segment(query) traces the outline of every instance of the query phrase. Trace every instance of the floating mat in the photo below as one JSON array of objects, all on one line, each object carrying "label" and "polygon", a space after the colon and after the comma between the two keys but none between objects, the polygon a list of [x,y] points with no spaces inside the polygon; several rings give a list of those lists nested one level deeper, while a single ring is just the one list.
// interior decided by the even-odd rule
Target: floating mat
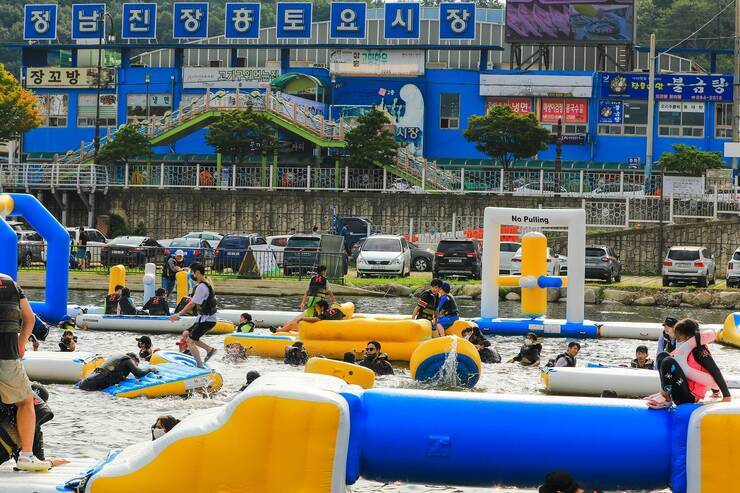
[{"label": "floating mat", "polygon": [[[41,473],[14,471],[15,461],[11,460],[0,466],[0,492],[27,493],[55,493],[71,491],[63,488],[65,483],[86,473],[100,461],[92,459],[78,458],[80,459],[70,459],[70,463],[53,468],[47,472]],[[54,455],[52,450],[47,449],[46,453],[49,458]],[[60,456],[65,455],[60,452]]]},{"label": "floating mat", "polygon": [[102,391],[114,396],[130,398],[141,397],[159,397],[179,395],[185,395],[192,390],[205,390],[210,393],[219,390],[223,383],[222,375],[209,368],[198,368],[176,363],[164,363],[156,365],[159,373],[151,373],[140,379],[130,377],[117,385],[109,387]]},{"label": "floating mat", "polygon": [[71,352],[27,351],[22,362],[29,379],[45,383],[52,383],[73,384],[81,380],[103,363],[104,358],[99,354],[88,352]]},{"label": "floating mat", "polygon": [[[153,334],[160,333],[169,333],[178,334],[194,325],[196,317],[184,317],[173,323],[168,316],[126,315],[104,315],[87,313],[76,316],[76,326],[81,329],[94,330],[127,331]],[[216,325],[208,334],[227,334],[233,332],[235,328],[231,322],[219,320]]]}]

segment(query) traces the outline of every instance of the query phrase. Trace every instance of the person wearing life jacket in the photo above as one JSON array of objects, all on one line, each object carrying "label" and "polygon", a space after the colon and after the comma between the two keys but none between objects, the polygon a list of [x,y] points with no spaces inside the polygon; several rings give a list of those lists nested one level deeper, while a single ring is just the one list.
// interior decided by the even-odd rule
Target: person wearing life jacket
[{"label": "person wearing life jacket", "polygon": [[381,352],[381,344],[377,341],[369,341],[366,346],[363,359],[357,362],[358,365],[365,367],[374,371],[376,375],[390,375],[394,374],[393,368],[386,354]]},{"label": "person wearing life jacket", "polygon": [[39,341],[45,341],[50,331],[50,326],[45,322],[37,315],[35,315],[35,319],[34,326],[32,330],[32,335]]},{"label": "person wearing life jacket", "polygon": [[236,327],[236,332],[249,333],[253,332],[256,323],[253,322],[251,314],[245,312],[240,315],[239,323]]},{"label": "person wearing life jacket", "polygon": [[165,258],[162,273],[161,287],[166,290],[166,295],[168,298],[171,292],[175,291],[176,285],[176,276],[178,272],[185,269],[184,264],[184,253],[182,250],[178,250],[173,254],[169,255]]},{"label": "person wearing life jacket", "polygon": [[[201,337],[215,327],[217,320],[217,300],[215,290],[210,280],[206,277],[204,265],[199,262],[194,262],[190,267],[190,278],[197,283],[191,301],[180,312],[173,314],[170,318],[173,322],[179,320],[180,317],[188,314],[197,306],[198,314],[195,324],[189,328],[188,344],[191,354],[195,359],[198,367],[203,368],[205,363],[215,354],[216,349],[201,341]],[[206,350],[205,360],[201,360],[199,348]]]},{"label": "person wearing life jacket", "polygon": [[322,265],[317,268],[317,273],[310,279],[308,288],[303,297],[300,307],[301,311],[305,311],[304,315],[308,317],[313,317],[315,313],[314,308],[317,302],[331,297],[332,302],[336,302],[336,298],[328,286],[328,281],[326,277],[327,269],[326,265]]},{"label": "person wearing life jacket", "polygon": [[491,342],[483,336],[478,327],[467,327],[462,332],[461,336],[475,346],[483,363],[501,363],[501,357],[497,350],[491,347]]},{"label": "person wearing life jacket", "polygon": [[450,293],[451,289],[450,283],[442,282],[439,288],[439,299],[436,314],[436,329],[432,331],[432,337],[443,337],[445,334],[445,330],[452,326],[459,318],[459,314],[455,299]]},{"label": "person wearing life jacket", "polygon": [[104,314],[109,315],[116,315],[118,312],[118,305],[123,287],[122,285],[116,285],[113,293],[106,296],[105,303],[105,309]]},{"label": "person wearing life jacket", "polygon": [[305,365],[308,360],[308,356],[305,350],[303,343],[298,341],[289,346],[284,349],[284,363],[289,365],[296,366]]},{"label": "person wearing life jacket", "polygon": [[25,353],[25,349],[33,330],[35,316],[26,297],[21,289],[11,277],[0,273],[0,403],[15,406],[14,421],[21,450],[16,460],[16,469],[31,471],[45,471],[51,468],[50,464],[37,458],[33,453],[34,431],[36,427],[36,420],[34,408],[34,396],[31,385],[21,361]]},{"label": "person wearing life jacket", "polygon": [[538,343],[538,338],[536,334],[530,331],[525,337],[524,343],[521,347],[519,353],[514,357],[507,361],[507,363],[519,362],[523,366],[535,366],[539,365],[542,348],[542,344]]},{"label": "person wearing life jacket", "polygon": [[658,355],[664,352],[670,353],[676,349],[676,341],[674,332],[674,328],[677,322],[677,319],[672,317],[666,317],[663,323],[663,331],[659,337],[658,342],[654,367],[654,369],[658,369],[657,364]]},{"label": "person wearing life jacket", "polygon": [[155,295],[146,302],[142,308],[142,310],[148,312],[149,315],[155,315],[159,316],[164,315],[170,315],[168,302],[165,288],[159,288],[155,291]]},{"label": "person wearing life jacket", "polygon": [[136,338],[139,354],[139,359],[145,361],[149,362],[154,352],[158,351],[160,349],[153,349],[153,345],[152,341],[150,337],[146,335]]},{"label": "person wearing life jacket", "polygon": [[711,389],[720,389],[722,396],[722,402],[731,402],[731,394],[721,371],[714,360],[706,344],[713,342],[716,338],[714,331],[700,332],[699,325],[695,320],[684,319],[676,323],[674,328],[677,347],[671,354],[661,353],[658,358],[659,373],[662,389],[660,393],[650,396],[647,400],[647,406],[654,409],[669,408],[672,404],[699,403],[704,401],[707,391]]},{"label": "person wearing life jacket", "polygon": [[141,378],[152,372],[156,373],[158,371],[154,366],[143,370],[138,366],[140,361],[137,355],[132,353],[114,355],[105,360],[100,367],[96,368],[92,374],[79,382],[78,386],[81,390],[90,391],[94,391],[103,390],[111,386],[116,385],[122,382],[127,378],[129,374],[133,374],[136,379]]},{"label": "person wearing life jacket", "polygon": [[648,350],[645,345],[641,345],[636,348],[636,358],[631,362],[630,367],[640,369],[654,369],[654,361],[648,358]]},{"label": "person wearing life jacket", "polygon": [[580,343],[573,341],[568,344],[567,349],[564,353],[559,354],[555,359],[551,361],[552,365],[548,362],[548,366],[555,367],[575,367],[576,365],[577,355],[581,348]]},{"label": "person wearing life jacket", "polygon": [[412,319],[424,319],[433,322],[436,314],[436,308],[438,304],[438,297],[439,289],[443,282],[438,279],[433,279],[430,284],[430,289],[424,291],[421,295],[412,313]]},{"label": "person wearing life jacket", "polygon": [[59,344],[59,348],[61,352],[72,352],[76,351],[77,337],[72,330],[65,330],[61,336]]},{"label": "person wearing life jacket", "polygon": [[316,322],[328,320],[343,320],[346,316],[339,307],[334,306],[330,306],[326,300],[319,300],[314,307],[314,316],[307,316],[303,314],[285,324],[284,326],[276,328],[274,332],[288,332],[298,330],[300,322],[314,323]]}]

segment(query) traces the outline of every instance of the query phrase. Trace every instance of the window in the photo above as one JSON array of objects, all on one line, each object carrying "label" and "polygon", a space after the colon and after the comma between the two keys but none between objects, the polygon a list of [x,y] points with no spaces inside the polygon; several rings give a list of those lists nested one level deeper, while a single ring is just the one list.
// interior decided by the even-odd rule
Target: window
[{"label": "window", "polygon": [[622,110],[621,122],[599,123],[599,134],[606,135],[644,136],[647,132],[647,124],[648,106],[647,102],[641,101],[624,101],[616,104],[618,108]]},{"label": "window", "polygon": [[261,237],[257,237],[253,239],[252,244],[255,245],[266,245],[267,243],[265,239]]},{"label": "window", "polygon": [[658,135],[662,137],[689,137],[696,138],[703,137],[704,133],[704,115],[705,103],[701,102],[673,102],[661,101],[659,105],[659,122]]},{"label": "window", "polygon": [[[96,100],[97,94],[78,94],[77,128],[95,127],[95,118],[97,110]],[[115,127],[117,123],[117,94],[100,94],[100,127]]]},{"label": "window", "polygon": [[68,109],[68,94],[35,94],[42,120],[41,127],[67,127]]},{"label": "window", "polygon": [[147,116],[162,116],[171,111],[172,98],[170,94],[150,94],[148,107],[147,104],[146,94],[127,94],[127,123],[137,122],[146,120]]},{"label": "window", "polygon": [[277,247],[285,247],[287,244],[288,239],[284,237],[279,237],[281,238],[275,238],[271,240],[271,245]]},{"label": "window", "polygon": [[562,133],[565,135],[582,135],[588,133],[588,99],[562,98],[542,98],[540,101],[540,121],[543,127],[548,129],[553,134],[557,132],[557,126],[558,120],[562,120]]},{"label": "window", "polygon": [[458,129],[460,122],[460,98],[459,93],[442,93],[440,97],[440,129]]},{"label": "window", "polygon": [[732,104],[726,103],[717,103],[715,106],[715,137],[719,138],[728,139],[732,138]]}]

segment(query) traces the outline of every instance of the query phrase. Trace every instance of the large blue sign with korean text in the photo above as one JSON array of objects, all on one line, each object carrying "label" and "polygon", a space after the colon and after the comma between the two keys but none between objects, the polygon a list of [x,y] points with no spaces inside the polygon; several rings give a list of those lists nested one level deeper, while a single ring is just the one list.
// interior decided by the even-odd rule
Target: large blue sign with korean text
[{"label": "large blue sign with korean text", "polygon": [[[721,75],[668,74],[656,74],[654,86],[656,100],[716,101],[731,102],[733,98],[733,76]],[[601,97],[606,98],[615,98],[647,100],[649,91],[649,76],[645,74],[601,73]]]},{"label": "large blue sign with korean text", "polygon": [[72,6],[72,39],[78,40],[83,39],[105,39],[105,4],[76,4]]},{"label": "large blue sign with korean text", "polygon": [[330,37],[333,39],[363,39],[366,35],[367,4],[363,2],[331,2],[330,27]]},{"label": "large blue sign with korean text", "polygon": [[384,30],[384,35],[385,39],[419,39],[420,35],[420,4],[416,3],[385,3]]},{"label": "large blue sign with korean text", "polygon": [[260,3],[251,3],[237,2],[235,3],[227,3],[225,11],[225,37],[228,39],[258,39],[260,26]]},{"label": "large blue sign with korean text", "polygon": [[475,39],[476,31],[476,25],[475,20],[476,8],[475,3],[440,3],[439,8],[439,38],[443,40],[471,40]]},{"label": "large blue sign with korean text", "polygon": [[601,124],[621,124],[623,120],[623,103],[620,101],[603,101],[599,101],[599,115],[598,122]]},{"label": "large blue sign with korean text", "polygon": [[187,3],[173,3],[173,38],[180,39],[200,39],[208,37],[208,10],[209,4],[206,2],[191,2]]},{"label": "large blue sign with korean text", "polygon": [[282,3],[278,3],[276,17],[277,26],[276,30],[278,39],[311,38],[312,18],[312,3],[307,2],[303,3]]},{"label": "large blue sign with korean text", "polygon": [[55,4],[36,4],[34,5],[25,5],[24,16],[24,40],[55,40],[57,36],[56,30],[57,28],[57,16],[58,6]]},{"label": "large blue sign with korean text", "polygon": [[122,39],[156,39],[157,13],[157,3],[130,3],[123,5],[122,14]]}]

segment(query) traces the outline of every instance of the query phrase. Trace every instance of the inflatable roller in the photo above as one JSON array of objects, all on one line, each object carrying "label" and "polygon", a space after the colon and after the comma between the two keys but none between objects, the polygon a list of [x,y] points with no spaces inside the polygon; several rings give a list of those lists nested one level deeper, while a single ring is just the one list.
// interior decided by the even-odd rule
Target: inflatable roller
[{"label": "inflatable roller", "polygon": [[[188,329],[195,324],[196,317],[183,317],[173,323],[168,316],[126,315],[107,315],[86,313],[76,316],[76,324],[80,329],[87,330],[127,331],[150,334],[165,333],[179,334]],[[215,327],[209,331],[207,335],[228,334],[235,330],[234,323],[222,320],[218,320]]]},{"label": "inflatable roller", "polygon": [[736,312],[730,314],[726,319],[722,327],[718,333],[717,341],[723,344],[740,348],[740,313]]},{"label": "inflatable roller", "polygon": [[588,368],[576,367],[574,368],[543,368],[541,378],[545,391],[553,394],[599,396],[605,391],[613,391],[620,397],[645,397],[661,391],[659,376],[657,371],[641,369],[621,368]]},{"label": "inflatable roller", "polygon": [[368,341],[375,340],[381,343],[383,352],[387,354],[390,360],[399,361],[409,361],[414,350],[420,342],[431,338],[431,323],[426,320],[391,320],[359,319],[355,318],[348,320],[314,322],[316,323],[301,322],[299,326],[299,338],[304,344],[309,355],[323,356],[336,359],[342,359],[345,352],[362,353]]},{"label": "inflatable roller", "polygon": [[126,286],[126,270],[125,266],[121,265],[115,265],[110,268],[109,281],[108,290],[108,294],[114,294],[116,285]]},{"label": "inflatable roller", "polygon": [[223,383],[222,375],[209,368],[197,368],[191,356],[191,364],[173,363],[163,363],[155,365],[159,372],[148,374],[140,379],[130,377],[117,385],[106,388],[104,392],[117,397],[133,398],[140,397],[160,397],[180,395],[186,395],[193,391],[204,391],[211,393],[218,391]]},{"label": "inflatable roller", "polygon": [[461,319],[454,322],[449,328],[445,330],[445,335],[462,337],[462,333],[465,329],[470,328],[477,327],[474,321],[462,320]]},{"label": "inflatable roller", "polygon": [[345,315],[345,319],[348,319],[353,317],[355,313],[355,304],[351,302],[344,302],[346,303],[339,304],[338,307]]},{"label": "inflatable roller", "polygon": [[263,357],[278,358],[282,359],[285,355],[285,348],[291,345],[299,339],[290,335],[273,334],[275,335],[266,335],[250,333],[233,333],[225,337],[224,346],[234,343],[242,345],[247,351],[247,355],[254,355]]},{"label": "inflatable roller", "polygon": [[[457,381],[460,385],[471,388],[479,381],[481,367],[481,361],[478,351],[472,343],[456,336],[447,336],[426,341],[420,344],[413,353],[410,361],[411,377],[416,381],[429,382],[445,378],[445,372],[456,371]],[[455,354],[454,366],[449,366],[448,358],[451,352]]]},{"label": "inflatable roller", "polygon": [[325,358],[313,357],[308,360],[305,366],[305,372],[310,373],[327,375],[339,378],[343,380],[347,383],[357,385],[363,388],[368,389],[374,386],[375,373],[370,369],[354,364],[341,361],[332,360]]},{"label": "inflatable roller", "polygon": [[73,384],[81,380],[103,363],[104,359],[100,354],[85,352],[67,352],[27,351],[22,362],[29,379],[46,383]]}]

